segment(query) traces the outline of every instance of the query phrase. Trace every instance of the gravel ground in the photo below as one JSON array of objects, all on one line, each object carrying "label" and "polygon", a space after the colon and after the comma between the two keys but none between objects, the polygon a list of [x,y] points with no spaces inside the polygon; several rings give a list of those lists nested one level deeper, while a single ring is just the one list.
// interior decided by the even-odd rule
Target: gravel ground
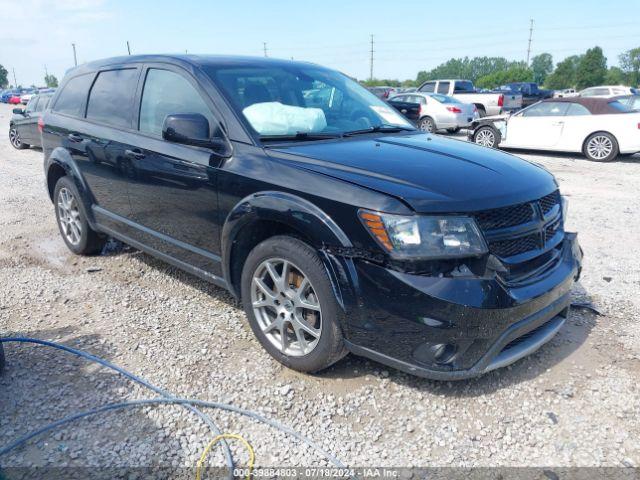
[{"label": "gravel ground", "polygon": [[[509,367],[473,380],[456,383],[422,380],[351,355],[320,375],[304,375],[286,369],[271,359],[255,341],[240,309],[226,292],[168,266],[144,254],[116,244],[102,257],[84,258],[69,254],[57,232],[52,206],[43,187],[42,154],[40,150],[15,151],[5,137],[0,144],[0,333],[54,340],[95,353],[180,396],[232,403],[278,420],[308,436],[352,466],[640,466],[640,336],[637,320],[640,310],[640,265],[636,249],[640,234],[640,155],[610,164],[596,164],[573,155],[521,155],[544,165],[556,175],[570,201],[568,229],[577,230],[586,255],[583,277],[573,292],[576,300],[593,302],[603,315],[575,309],[561,333],[537,353]],[[147,466],[192,467],[212,435],[201,422],[180,408],[165,406],[107,414],[46,435],[2,459],[2,466],[69,466],[112,467]],[[148,393],[116,375],[60,352],[38,347],[11,344],[6,346],[7,370],[0,380],[0,447],[30,430],[63,416],[107,402],[149,397]],[[255,448],[257,465],[310,466],[326,465],[320,457],[283,434],[234,414],[210,411],[222,431],[242,433]],[[10,107],[0,104],[0,131],[7,132]],[[231,448],[239,464],[246,465],[247,453],[235,443]],[[210,465],[224,465],[219,447],[210,455]]]}]

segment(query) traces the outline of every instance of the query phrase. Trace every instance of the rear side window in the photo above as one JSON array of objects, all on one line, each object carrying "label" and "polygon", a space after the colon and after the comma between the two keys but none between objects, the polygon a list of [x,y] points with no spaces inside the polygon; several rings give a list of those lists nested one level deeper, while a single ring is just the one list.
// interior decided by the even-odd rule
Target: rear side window
[{"label": "rear side window", "polygon": [[73,116],[82,116],[82,108],[93,79],[93,74],[87,74],[72,78],[66,83],[54,105],[53,111]]},{"label": "rear side window", "polygon": [[442,94],[446,94],[449,92],[450,82],[440,82],[438,85],[437,93]]},{"label": "rear side window", "polygon": [[454,85],[454,93],[467,93],[474,92],[474,88],[473,83],[472,83],[468,81],[456,81]]},{"label": "rear side window", "polygon": [[195,88],[182,76],[171,71],[158,69],[150,69],[147,74],[142,97],[140,112],[139,127],[140,131],[160,136],[162,132],[162,128],[165,117],[172,114],[197,113],[201,114],[207,118],[212,129],[215,124],[213,116],[209,108]]},{"label": "rear side window", "polygon": [[134,69],[115,70],[103,71],[99,73],[91,89],[88,102],[86,118],[117,127],[130,128],[133,109],[133,103],[137,83],[138,71]]},{"label": "rear side window", "polygon": [[589,115],[591,114],[589,110],[585,107],[584,106],[577,103],[571,103],[566,113],[564,114],[567,116],[574,116]]}]

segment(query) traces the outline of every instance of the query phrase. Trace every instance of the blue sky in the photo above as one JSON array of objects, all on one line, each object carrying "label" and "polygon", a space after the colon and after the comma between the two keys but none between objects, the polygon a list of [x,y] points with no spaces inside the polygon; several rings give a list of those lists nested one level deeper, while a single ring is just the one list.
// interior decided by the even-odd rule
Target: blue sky
[{"label": "blue sky", "polygon": [[324,0],[316,2],[287,0],[256,1],[130,0],[0,0],[1,11],[10,13],[11,21],[4,20],[0,29],[0,63],[11,72],[15,68],[18,82],[25,85],[42,83],[45,67],[60,78],[73,63],[71,43],[76,43],[79,62],[126,53],[126,40],[130,41],[132,53],[211,53],[262,55],[265,41],[269,56],[313,61],[342,71],[358,78],[369,77],[370,34],[375,38],[374,76],[381,78],[414,78],[419,70],[429,69],[452,57],[485,55],[525,59],[530,18],[534,19],[532,55],[549,51],[556,62],[569,55],[579,53],[595,45],[601,45],[612,66],[621,52],[640,45],[640,0],[572,1],[529,0],[525,2],[473,1],[442,2],[414,1],[370,1]]}]

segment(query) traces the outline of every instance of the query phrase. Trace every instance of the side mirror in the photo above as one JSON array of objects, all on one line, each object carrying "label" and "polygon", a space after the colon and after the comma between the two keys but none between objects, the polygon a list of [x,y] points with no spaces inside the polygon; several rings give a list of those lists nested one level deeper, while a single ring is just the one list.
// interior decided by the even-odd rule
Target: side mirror
[{"label": "side mirror", "polygon": [[21,108],[14,108],[12,112],[14,113],[12,114],[17,114],[24,115],[25,113],[25,109]]},{"label": "side mirror", "polygon": [[223,138],[211,138],[210,126],[208,120],[202,114],[192,113],[194,114],[171,114],[166,116],[162,128],[162,135],[163,139],[171,142],[188,145],[210,148],[220,155],[226,156],[230,150],[228,143]]}]

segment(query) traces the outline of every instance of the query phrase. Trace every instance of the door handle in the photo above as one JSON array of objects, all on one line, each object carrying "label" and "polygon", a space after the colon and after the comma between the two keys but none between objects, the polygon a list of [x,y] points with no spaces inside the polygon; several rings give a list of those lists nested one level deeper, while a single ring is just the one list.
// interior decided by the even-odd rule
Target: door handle
[{"label": "door handle", "polygon": [[125,150],[125,156],[132,159],[140,159],[145,158],[145,154],[139,149],[136,149],[132,150]]},{"label": "door handle", "polygon": [[83,140],[82,136],[76,133],[71,133],[68,135],[68,139],[73,142],[76,143],[80,142]]}]

